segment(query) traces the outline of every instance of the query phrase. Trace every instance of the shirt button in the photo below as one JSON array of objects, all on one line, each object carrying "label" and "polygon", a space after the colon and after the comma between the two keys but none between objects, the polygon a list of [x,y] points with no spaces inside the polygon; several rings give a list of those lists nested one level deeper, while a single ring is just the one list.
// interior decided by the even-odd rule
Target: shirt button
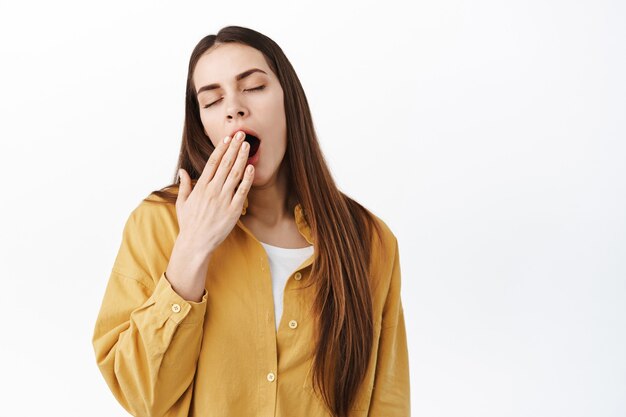
[{"label": "shirt button", "polygon": [[268,372],[267,379],[270,383],[271,382],[275,380],[275,374],[271,372],[269,374]]},{"label": "shirt button", "polygon": [[173,312],[177,313],[179,312],[181,308],[179,304],[173,304],[171,308]]},{"label": "shirt button", "polygon": [[300,280],[302,277],[301,273],[299,272],[298,271],[295,275],[295,280]]},{"label": "shirt button", "polygon": [[298,324],[297,325],[297,321],[293,320],[292,319],[289,323],[289,327],[293,329],[295,329],[296,328]]}]

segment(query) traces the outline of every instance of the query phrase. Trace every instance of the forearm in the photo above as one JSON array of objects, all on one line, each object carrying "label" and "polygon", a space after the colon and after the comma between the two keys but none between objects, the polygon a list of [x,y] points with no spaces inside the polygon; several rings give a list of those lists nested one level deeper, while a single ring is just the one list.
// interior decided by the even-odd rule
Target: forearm
[{"label": "forearm", "polygon": [[213,251],[208,250],[203,252],[195,249],[191,241],[180,235],[175,242],[165,274],[173,289],[183,298],[188,301],[199,302],[205,289],[205,283],[208,265]]}]

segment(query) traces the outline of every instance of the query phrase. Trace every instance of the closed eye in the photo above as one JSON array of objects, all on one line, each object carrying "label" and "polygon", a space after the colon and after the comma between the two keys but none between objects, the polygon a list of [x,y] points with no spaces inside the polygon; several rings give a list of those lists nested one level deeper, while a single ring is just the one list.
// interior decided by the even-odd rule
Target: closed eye
[{"label": "closed eye", "polygon": [[[262,85],[254,88],[243,90],[246,91],[252,91],[263,90],[265,87],[265,85]],[[203,107],[205,109],[220,101],[221,99],[214,102]]]}]

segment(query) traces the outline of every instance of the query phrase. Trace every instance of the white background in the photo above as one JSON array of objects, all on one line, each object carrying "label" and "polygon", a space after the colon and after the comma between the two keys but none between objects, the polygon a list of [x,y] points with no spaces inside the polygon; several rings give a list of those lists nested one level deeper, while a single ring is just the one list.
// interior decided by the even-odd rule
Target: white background
[{"label": "white background", "polygon": [[570,416],[626,416],[626,81],[626,3],[616,1],[471,1],[430,0],[418,2],[230,2],[119,1],[115,2],[0,2],[0,173],[4,181],[0,230],[2,267],[0,369],[3,416],[125,416],[100,375],[91,344],[94,323],[128,214],[148,193],[172,181],[182,131],[185,79],[190,52],[201,38],[231,24],[250,27],[276,40],[293,64],[306,91],[323,150],[340,188],[386,221],[400,241],[402,292],[409,341],[412,416]]}]

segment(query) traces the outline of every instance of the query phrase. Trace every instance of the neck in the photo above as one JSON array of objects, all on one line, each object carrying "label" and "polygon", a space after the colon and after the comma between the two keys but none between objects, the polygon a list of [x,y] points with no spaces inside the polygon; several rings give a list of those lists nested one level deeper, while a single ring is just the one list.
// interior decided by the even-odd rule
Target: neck
[{"label": "neck", "polygon": [[248,205],[245,216],[246,220],[253,220],[269,227],[275,226],[284,221],[294,217],[293,211],[295,204],[292,197],[288,195],[288,185],[287,164],[283,163],[275,175],[265,184],[261,186],[252,186],[248,193]]}]

